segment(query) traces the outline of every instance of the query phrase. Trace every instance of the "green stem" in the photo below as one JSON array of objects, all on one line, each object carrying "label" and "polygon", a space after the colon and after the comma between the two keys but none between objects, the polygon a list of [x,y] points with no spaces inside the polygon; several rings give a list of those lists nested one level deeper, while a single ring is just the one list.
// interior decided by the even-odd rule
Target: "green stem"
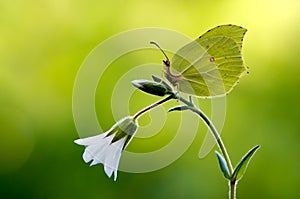
[{"label": "green stem", "polygon": [[203,120],[209,128],[219,147],[229,168],[230,174],[234,173],[233,172],[233,168],[228,154],[224,144],[217,130],[213,124],[205,114],[199,109],[192,104],[192,102],[188,101],[180,96],[178,96],[178,99],[185,104],[189,106],[189,109],[199,115]]},{"label": "green stem", "polygon": [[236,183],[237,185],[236,180],[232,180],[234,181],[230,181],[229,185],[230,183],[229,187],[230,185],[230,197],[229,195],[230,199],[236,199]]},{"label": "green stem", "polygon": [[133,116],[133,120],[134,120],[138,119],[141,115],[154,108],[157,106],[158,106],[171,99],[174,99],[174,95],[169,95],[169,96],[165,98],[150,105],[139,111]]},{"label": "green stem", "polygon": [[[141,110],[136,113],[133,117],[134,120],[138,119],[140,116],[152,109],[170,100],[171,99],[177,99],[187,105],[189,109],[200,116],[206,124],[210,130],[210,131],[215,139],[220,149],[229,168],[229,171],[232,176],[233,170],[233,168],[228,154],[224,144],[217,130],[214,125],[204,113],[192,103],[191,98],[190,101],[189,101],[181,97],[182,96],[169,95],[169,96],[148,106]],[[229,198],[231,199],[235,199],[236,189],[236,180],[233,180],[229,182],[230,189]]]}]

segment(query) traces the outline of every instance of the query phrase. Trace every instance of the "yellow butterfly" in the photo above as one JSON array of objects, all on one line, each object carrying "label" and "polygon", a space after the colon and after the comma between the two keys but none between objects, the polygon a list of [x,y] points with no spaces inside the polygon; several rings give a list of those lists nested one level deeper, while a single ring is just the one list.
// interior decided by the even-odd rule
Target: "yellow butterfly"
[{"label": "yellow butterfly", "polygon": [[247,30],[239,26],[233,25],[221,25],[209,30],[198,38],[179,49],[174,55],[170,61],[164,51],[154,42],[150,42],[155,45],[162,51],[166,58],[164,61],[164,75],[173,86],[177,87],[179,91],[188,94],[206,98],[210,97],[221,96],[230,92],[247,69],[244,65],[241,53],[243,39]]}]

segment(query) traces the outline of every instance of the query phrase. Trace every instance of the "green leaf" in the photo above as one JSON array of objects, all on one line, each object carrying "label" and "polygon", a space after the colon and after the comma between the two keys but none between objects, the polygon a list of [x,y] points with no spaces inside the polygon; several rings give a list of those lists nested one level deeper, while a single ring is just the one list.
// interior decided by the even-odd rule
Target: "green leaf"
[{"label": "green leaf", "polygon": [[226,179],[230,179],[230,174],[228,166],[223,156],[217,151],[215,151],[215,153],[217,156],[220,167],[222,172],[223,172],[224,176]]},{"label": "green leaf", "polygon": [[260,146],[258,145],[256,146],[249,151],[241,160],[237,165],[231,177],[231,180],[237,180],[241,179],[241,178],[244,174],[247,167],[250,161],[252,156],[253,156],[255,152]]},{"label": "green leaf", "polygon": [[188,106],[175,106],[177,107],[170,108],[168,111],[168,112],[177,111],[187,110],[191,108]]},{"label": "green leaf", "polygon": [[154,81],[159,83],[163,81],[161,78],[154,75],[152,75],[152,78]]},{"label": "green leaf", "polygon": [[193,106],[194,102],[193,104],[192,96],[189,96],[189,101]]}]

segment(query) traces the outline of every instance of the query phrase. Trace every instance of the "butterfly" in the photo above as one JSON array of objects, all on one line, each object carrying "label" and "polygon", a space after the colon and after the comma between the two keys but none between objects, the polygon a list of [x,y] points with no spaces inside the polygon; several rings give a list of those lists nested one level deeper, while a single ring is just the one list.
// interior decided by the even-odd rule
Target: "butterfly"
[{"label": "butterfly", "polygon": [[191,95],[206,98],[222,96],[230,92],[242,76],[247,72],[247,68],[245,67],[241,52],[242,48],[242,44],[244,36],[247,31],[245,28],[235,25],[228,24],[230,25],[221,25],[209,30],[198,38],[182,47],[175,53],[170,61],[165,52],[161,49],[157,43],[151,42],[149,43],[156,45],[162,52],[167,59],[163,61],[164,65],[164,75],[169,82],[181,92]]}]

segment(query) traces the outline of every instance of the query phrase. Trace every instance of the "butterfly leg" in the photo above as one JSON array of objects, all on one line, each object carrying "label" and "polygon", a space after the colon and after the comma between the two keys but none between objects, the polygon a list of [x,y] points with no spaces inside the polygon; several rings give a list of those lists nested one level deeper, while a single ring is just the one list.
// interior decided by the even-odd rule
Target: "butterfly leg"
[{"label": "butterfly leg", "polygon": [[180,96],[179,85],[177,84],[175,85],[176,91],[175,96],[176,94],[177,102],[180,100],[178,100]]}]

